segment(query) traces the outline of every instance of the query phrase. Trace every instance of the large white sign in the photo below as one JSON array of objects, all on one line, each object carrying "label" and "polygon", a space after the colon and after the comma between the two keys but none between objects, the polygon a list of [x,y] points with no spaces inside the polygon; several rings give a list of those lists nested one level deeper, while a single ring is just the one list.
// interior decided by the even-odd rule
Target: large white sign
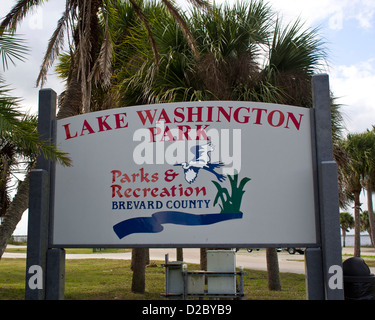
[{"label": "large white sign", "polygon": [[316,244],[316,230],[310,120],[310,109],[290,106],[248,102],[213,101],[161,104],[121,108],[86,114],[57,121],[57,146],[71,156],[73,167],[56,167],[53,227],[53,244],[59,246],[145,246],[150,247],[256,245],[269,246],[275,244]]}]

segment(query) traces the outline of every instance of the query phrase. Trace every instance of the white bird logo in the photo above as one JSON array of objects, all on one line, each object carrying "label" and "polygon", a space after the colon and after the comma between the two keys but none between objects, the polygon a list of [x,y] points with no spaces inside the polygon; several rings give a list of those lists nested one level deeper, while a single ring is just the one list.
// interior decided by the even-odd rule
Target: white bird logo
[{"label": "white bird logo", "polygon": [[183,162],[179,164],[175,164],[175,166],[180,166],[183,168],[185,176],[185,180],[190,184],[194,182],[198,175],[199,170],[203,169],[214,174],[221,183],[225,180],[225,176],[216,172],[215,169],[223,166],[224,164],[221,162],[210,163],[210,157],[209,152],[215,150],[211,143],[207,144],[193,147],[192,150],[195,155],[194,159],[188,162]]}]

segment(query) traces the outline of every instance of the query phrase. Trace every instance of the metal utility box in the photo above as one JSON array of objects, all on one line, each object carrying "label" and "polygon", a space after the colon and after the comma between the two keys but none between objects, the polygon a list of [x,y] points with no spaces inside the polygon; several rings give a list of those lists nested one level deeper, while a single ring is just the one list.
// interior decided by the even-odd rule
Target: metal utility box
[{"label": "metal utility box", "polygon": [[[243,292],[243,276],[245,273],[241,266],[239,272],[236,272],[235,259],[235,252],[227,250],[213,250],[207,252],[207,271],[198,270],[194,271],[187,271],[187,265],[180,261],[170,262],[168,258],[168,253],[165,257],[165,286],[166,292],[162,294],[165,298],[170,299],[205,298],[203,297],[214,298],[220,298],[243,299],[245,296]],[[239,276],[239,285],[237,290],[236,283],[236,276]],[[207,286],[208,290],[205,290],[205,280],[207,280]]]},{"label": "metal utility box", "polygon": [[205,273],[200,271],[193,271],[193,273],[187,275],[187,293],[190,294],[199,294],[204,293],[205,289]]},{"label": "metal utility box", "polygon": [[169,298],[170,297],[174,297],[174,296],[178,297],[184,294],[184,285],[183,266],[183,262],[177,261],[173,262],[169,262],[168,257],[168,255],[166,255],[165,262],[164,267],[165,265],[166,278],[165,276],[166,282],[165,284],[166,288],[166,292]]},{"label": "metal utility box", "polygon": [[207,278],[207,294],[236,294],[236,267],[235,252],[232,250],[207,250],[207,271],[210,272],[216,273],[218,274],[209,275]]}]

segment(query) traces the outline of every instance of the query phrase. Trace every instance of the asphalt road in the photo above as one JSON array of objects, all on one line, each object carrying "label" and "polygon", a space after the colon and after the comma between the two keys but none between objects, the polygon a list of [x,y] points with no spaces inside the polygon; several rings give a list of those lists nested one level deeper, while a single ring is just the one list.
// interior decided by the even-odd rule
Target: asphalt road
[{"label": "asphalt road", "polygon": [[[246,269],[262,270],[266,270],[266,261],[265,250],[254,251],[250,253],[243,249],[236,253],[236,266],[238,267],[242,266]],[[283,251],[278,253],[279,268],[280,272],[287,272],[305,274],[305,256],[297,253],[292,255],[285,251]],[[67,254],[65,258],[70,259],[131,259],[131,252],[125,253],[103,253],[81,254]],[[169,261],[176,261],[176,249],[150,249],[150,261],[164,261],[167,253],[169,257]],[[193,249],[183,249],[184,261],[188,263],[199,263],[200,259],[200,250],[195,248]],[[2,258],[26,258],[26,253],[13,253],[5,252]],[[375,249],[371,248],[362,248],[361,253],[364,256],[374,256],[375,260]],[[353,254],[353,248],[343,248],[343,254]],[[372,267],[370,272],[375,273],[375,268]]]}]

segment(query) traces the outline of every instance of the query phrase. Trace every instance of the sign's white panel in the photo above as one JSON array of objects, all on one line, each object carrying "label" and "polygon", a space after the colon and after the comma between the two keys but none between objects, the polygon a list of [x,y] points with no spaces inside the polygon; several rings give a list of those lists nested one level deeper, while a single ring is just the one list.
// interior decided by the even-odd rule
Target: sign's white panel
[{"label": "sign's white panel", "polygon": [[69,153],[73,163],[72,167],[56,166],[56,177],[53,226],[53,244],[66,246],[93,245],[133,246],[137,245],[158,246],[198,246],[238,244],[316,244],[316,235],[310,121],[309,109],[290,106],[249,102],[211,101],[151,105],[114,109],[82,115],[57,121],[57,144],[61,150]]}]

